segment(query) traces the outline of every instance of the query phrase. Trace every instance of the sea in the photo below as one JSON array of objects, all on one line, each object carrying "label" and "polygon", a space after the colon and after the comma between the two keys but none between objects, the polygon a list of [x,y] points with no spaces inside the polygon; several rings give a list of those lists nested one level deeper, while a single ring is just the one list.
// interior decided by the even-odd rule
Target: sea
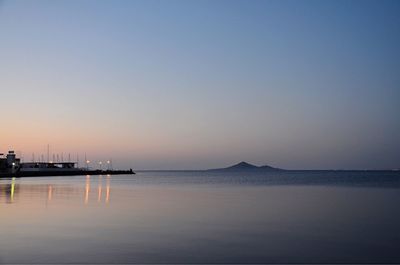
[{"label": "sea", "polygon": [[0,264],[52,264],[56,263],[73,264],[136,264],[178,264],[275,263],[400,263],[400,171],[284,171],[263,173],[192,171],[143,171],[133,175],[115,175],[19,178],[0,179]]}]

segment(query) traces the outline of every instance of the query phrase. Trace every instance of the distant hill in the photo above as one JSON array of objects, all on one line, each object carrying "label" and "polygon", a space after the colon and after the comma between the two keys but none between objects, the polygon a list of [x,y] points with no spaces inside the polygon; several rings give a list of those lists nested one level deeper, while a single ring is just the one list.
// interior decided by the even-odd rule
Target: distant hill
[{"label": "distant hill", "polygon": [[256,166],[243,161],[239,163],[225,168],[210,169],[207,171],[217,171],[236,172],[257,172],[274,171],[278,171],[283,169],[281,169],[272,167],[268,165],[260,166]]}]

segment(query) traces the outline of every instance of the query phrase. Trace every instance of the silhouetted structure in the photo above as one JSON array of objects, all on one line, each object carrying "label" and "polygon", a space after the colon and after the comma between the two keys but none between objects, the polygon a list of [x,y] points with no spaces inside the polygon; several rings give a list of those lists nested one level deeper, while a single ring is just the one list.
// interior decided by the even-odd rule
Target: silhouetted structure
[{"label": "silhouetted structure", "polygon": [[4,158],[4,154],[0,154],[0,172],[11,173],[16,173],[20,167],[20,159],[15,157],[17,156],[16,155],[14,151],[9,151],[7,155]]},{"label": "silhouetted structure", "polygon": [[104,170],[90,170],[87,166],[87,168],[77,168],[77,162],[42,162],[35,162],[21,163],[19,158],[17,158],[14,151],[10,151],[5,158],[4,154],[0,154],[0,177],[16,177],[49,176],[58,176],[81,175],[96,175],[107,174],[111,175],[122,174],[135,174],[132,169],[128,170],[114,170],[110,169]]}]

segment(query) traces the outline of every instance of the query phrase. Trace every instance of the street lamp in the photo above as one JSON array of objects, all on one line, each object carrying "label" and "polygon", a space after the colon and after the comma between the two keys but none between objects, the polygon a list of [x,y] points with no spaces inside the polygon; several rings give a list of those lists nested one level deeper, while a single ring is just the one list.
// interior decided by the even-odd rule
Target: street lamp
[{"label": "street lamp", "polygon": [[99,162],[100,170],[102,170],[102,161]]},{"label": "street lamp", "polygon": [[89,167],[90,160],[86,160],[87,169],[88,171]]}]

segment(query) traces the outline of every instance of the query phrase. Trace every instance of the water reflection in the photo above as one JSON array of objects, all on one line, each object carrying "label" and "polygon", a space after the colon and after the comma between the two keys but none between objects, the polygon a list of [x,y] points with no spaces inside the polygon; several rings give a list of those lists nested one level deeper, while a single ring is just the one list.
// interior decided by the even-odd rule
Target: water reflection
[{"label": "water reflection", "polygon": [[108,203],[109,203],[110,197],[110,182],[111,176],[109,175],[107,175],[106,184],[106,198],[105,202]]},{"label": "water reflection", "polygon": [[90,186],[90,177],[88,174],[86,177],[85,193],[85,204],[87,204],[89,200]]},{"label": "water reflection", "polygon": [[[246,183],[230,178],[222,185],[223,179],[204,185],[211,177],[195,175],[155,176],[148,173],[131,176],[95,176],[7,179],[0,180],[0,226],[7,229],[0,229],[0,263],[15,264],[46,264],[63,262],[68,264],[149,263],[191,264],[198,263],[333,263],[400,263],[398,247],[400,243],[400,215],[397,204],[393,203],[399,201],[400,189],[360,187],[281,185],[266,185],[255,177]],[[113,185],[111,205],[111,181]]]},{"label": "water reflection", "polygon": [[53,190],[52,185],[48,185],[48,201],[51,201],[52,199],[52,188]]},{"label": "water reflection", "polygon": [[99,177],[98,190],[98,200],[96,201],[101,202],[102,188],[102,183],[101,179],[102,181],[102,176]]},{"label": "water reflection", "polygon": [[19,190],[18,184],[17,186],[15,183],[15,178],[11,178],[11,183],[9,184],[0,185],[0,189],[1,193],[0,197],[3,198],[5,198],[5,202],[8,203],[12,203],[14,200],[14,196]]},{"label": "water reflection", "polygon": [[[83,186],[78,185],[58,184],[54,183],[50,184],[34,184],[24,183],[23,180],[14,178],[6,180],[2,180],[0,184],[0,203],[5,203],[9,204],[13,203],[17,203],[25,200],[42,199],[44,203],[49,203],[54,200],[59,199],[76,199],[83,195],[84,200],[83,201],[84,204],[89,204],[91,200],[95,201],[96,196],[98,204],[102,202],[109,203],[110,199],[111,181],[111,175],[94,177],[87,175]],[[91,182],[97,182],[97,189],[91,191]],[[105,198],[103,195],[103,185],[105,185]]]}]

